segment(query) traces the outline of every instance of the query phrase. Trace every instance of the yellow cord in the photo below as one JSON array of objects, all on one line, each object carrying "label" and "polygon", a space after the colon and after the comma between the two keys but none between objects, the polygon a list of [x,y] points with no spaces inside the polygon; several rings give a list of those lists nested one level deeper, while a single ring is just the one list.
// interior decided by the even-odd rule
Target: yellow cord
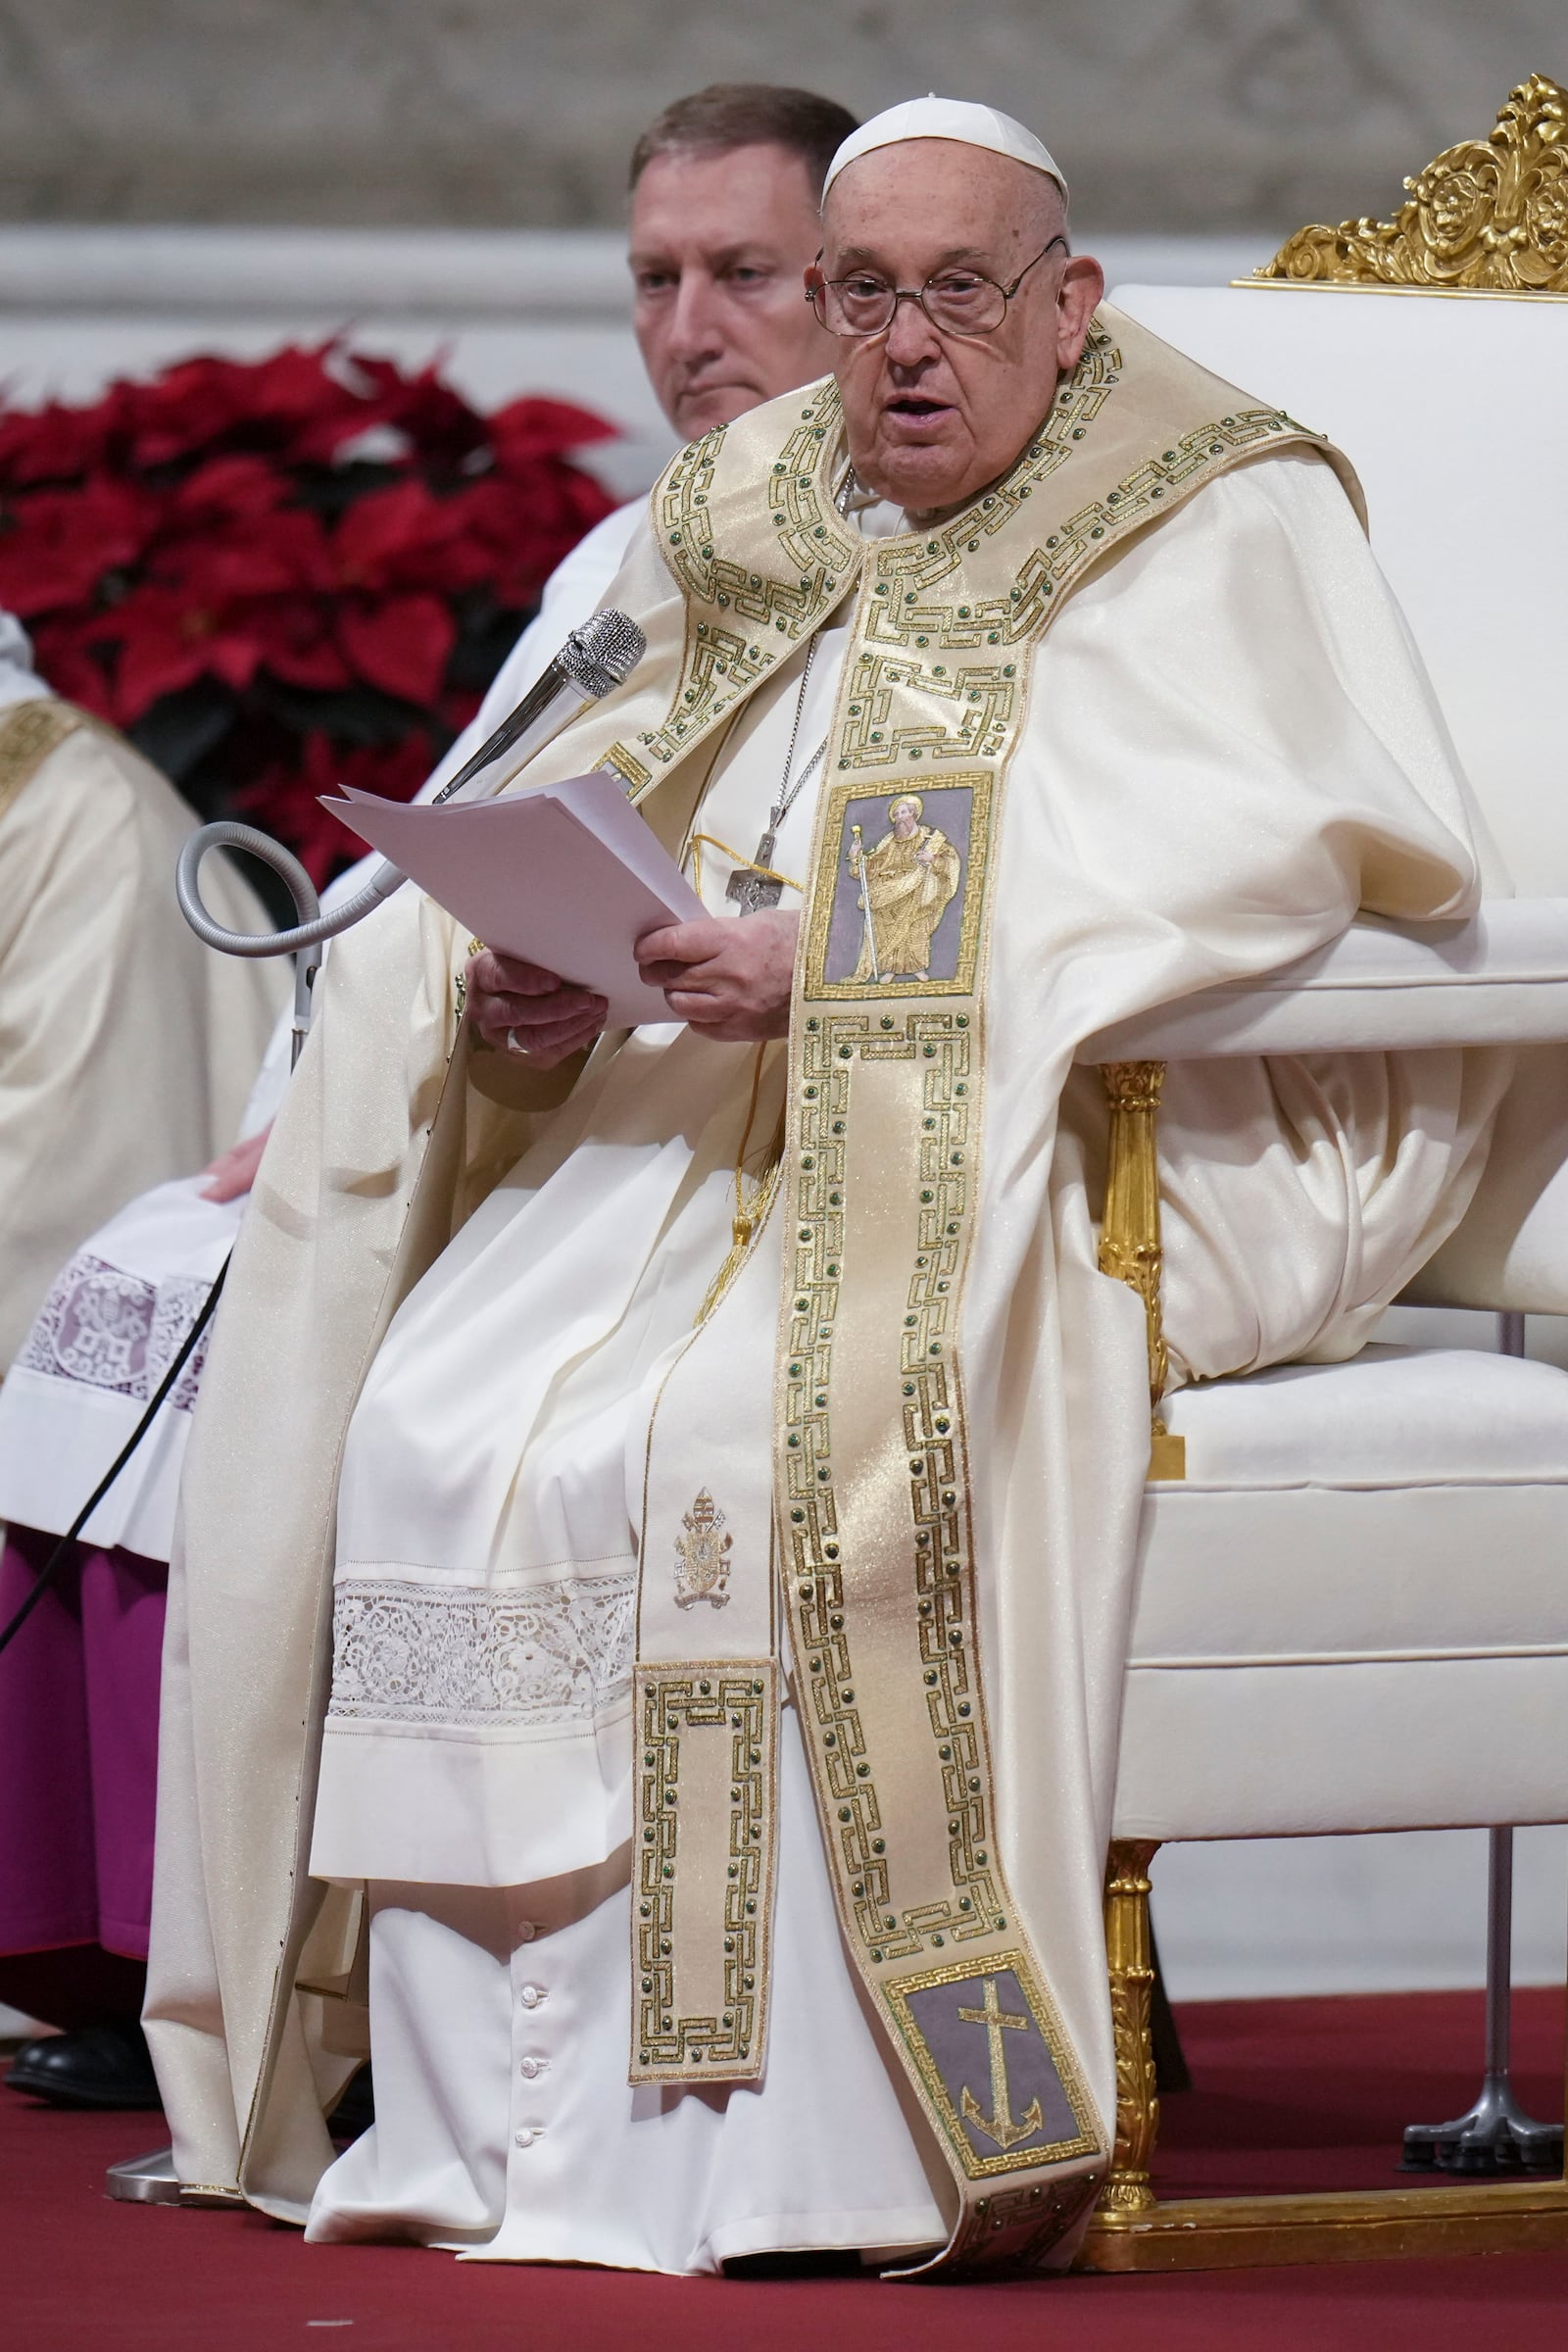
[{"label": "yellow cord", "polygon": [[782,1163],[784,1118],[782,1107],[766,1160],[748,1202],[745,1197],[744,1180],[746,1159],[757,1113],[766,1042],[758,1046],[747,1114],[734,1170],[735,1198],[731,1247],[703,1301],[695,1322],[699,1328],[714,1310],[744,1262],[750,1244],[770,1208]]},{"label": "yellow cord", "polygon": [[737,868],[755,872],[764,880],[775,881],[804,895],[804,883],[747,858],[719,839],[705,832],[698,832],[691,837],[693,886],[700,896],[702,892],[702,867],[701,845],[707,844],[728,857]]}]

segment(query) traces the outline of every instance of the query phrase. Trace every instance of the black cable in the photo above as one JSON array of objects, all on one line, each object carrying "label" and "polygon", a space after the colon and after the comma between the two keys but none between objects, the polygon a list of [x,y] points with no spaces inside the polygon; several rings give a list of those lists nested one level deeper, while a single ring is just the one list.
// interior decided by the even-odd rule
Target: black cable
[{"label": "black cable", "polygon": [[32,1591],[0,1634],[0,1653],[11,1643],[56,1577],[86,1523],[152,1426],[210,1321],[223,1286],[230,1258],[225,1257],[207,1298],[133,1432],[37,1575]]}]

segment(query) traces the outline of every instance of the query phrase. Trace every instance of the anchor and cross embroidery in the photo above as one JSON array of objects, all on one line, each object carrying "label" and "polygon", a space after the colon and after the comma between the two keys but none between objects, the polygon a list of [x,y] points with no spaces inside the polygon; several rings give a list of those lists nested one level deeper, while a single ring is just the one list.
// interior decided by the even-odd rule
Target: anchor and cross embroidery
[{"label": "anchor and cross embroidery", "polygon": [[709,1489],[703,1488],[683,1519],[684,1534],[676,1537],[675,1601],[678,1608],[687,1609],[706,1599],[715,1610],[726,1605],[729,1596],[728,1584],[733,1537],[725,1530],[725,1515],[717,1509]]},{"label": "anchor and cross embroidery", "polygon": [[959,2110],[966,2121],[1004,2152],[1017,2141],[1033,2136],[1045,2127],[1040,2097],[1034,2097],[1021,2119],[1014,2121],[1010,2108],[1004,2034],[1006,2031],[1031,2031],[1034,2021],[1027,2015],[1009,2014],[1001,2008],[996,1978],[985,1978],[983,2008],[958,2007],[959,2022],[984,2025],[988,2034],[992,2110],[988,2118],[968,2084],[963,2087]]},{"label": "anchor and cross embroidery", "polygon": [[[989,1968],[954,1963],[887,1984],[887,1996],[929,2092],[970,2178],[1069,2159],[1097,2148],[1096,2128],[1073,2058],[1048,2002],[1034,1986],[1028,1960],[1021,1953],[1003,1956]],[[976,2086],[988,2080],[987,2096]]]}]

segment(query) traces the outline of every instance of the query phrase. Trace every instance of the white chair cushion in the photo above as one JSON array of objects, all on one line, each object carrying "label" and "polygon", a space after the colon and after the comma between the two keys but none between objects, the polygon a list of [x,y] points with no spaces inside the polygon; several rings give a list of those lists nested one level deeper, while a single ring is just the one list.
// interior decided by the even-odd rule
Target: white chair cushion
[{"label": "white chair cushion", "polygon": [[1212,1838],[1568,1818],[1568,1374],[1550,1366],[1479,1352],[1373,1348],[1347,1364],[1292,1367],[1187,1391],[1168,1401],[1167,1421],[1187,1439],[1188,1481],[1151,1488],[1146,1499],[1115,1808],[1117,1835]]},{"label": "white chair cushion", "polygon": [[1373,1344],[1345,1363],[1292,1365],[1187,1388],[1165,1401],[1166,1423],[1189,1441],[1186,1490],[1160,1489],[1157,1497],[1235,1488],[1399,1488],[1568,1480],[1568,1374],[1548,1364],[1472,1349],[1429,1349]]}]

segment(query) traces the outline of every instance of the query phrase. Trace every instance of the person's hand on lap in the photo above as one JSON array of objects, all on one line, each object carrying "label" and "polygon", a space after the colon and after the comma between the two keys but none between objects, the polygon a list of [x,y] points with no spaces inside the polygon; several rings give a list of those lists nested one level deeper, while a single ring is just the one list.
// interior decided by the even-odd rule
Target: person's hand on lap
[{"label": "person's hand on lap", "polygon": [[466,1014],[481,1038],[500,1053],[525,1057],[543,1069],[551,1068],[592,1044],[605,1026],[609,1006],[606,998],[563,981],[558,975],[524,960],[486,948],[471,957],[466,967]]}]

